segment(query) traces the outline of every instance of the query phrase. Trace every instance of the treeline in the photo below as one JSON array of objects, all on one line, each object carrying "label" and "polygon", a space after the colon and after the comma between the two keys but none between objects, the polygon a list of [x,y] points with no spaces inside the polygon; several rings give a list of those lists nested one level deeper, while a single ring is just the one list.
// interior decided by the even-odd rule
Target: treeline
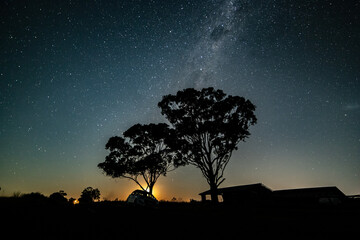
[{"label": "treeline", "polygon": [[48,196],[46,196],[43,194],[39,192],[35,192],[22,194],[19,192],[14,192],[14,194],[10,197],[3,197],[4,200],[4,198],[11,199],[16,199],[23,200],[30,203],[45,203],[68,204],[77,204],[81,203],[82,204],[95,202],[100,200],[100,190],[96,188],[88,187],[81,192],[81,194],[80,198],[76,199],[72,197],[68,198],[67,197],[67,193],[63,190],[58,191],[53,193]]}]

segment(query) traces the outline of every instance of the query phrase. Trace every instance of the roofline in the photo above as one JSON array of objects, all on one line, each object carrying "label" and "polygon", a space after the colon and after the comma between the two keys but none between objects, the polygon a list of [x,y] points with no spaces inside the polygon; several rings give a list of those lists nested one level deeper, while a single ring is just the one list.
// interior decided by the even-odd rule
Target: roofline
[{"label": "roofline", "polygon": [[[263,184],[261,183],[253,183],[255,184],[251,184],[239,185],[227,187],[221,188],[216,189],[219,191],[220,190],[225,190],[233,188],[245,187],[250,186],[254,186],[259,185],[266,188],[267,189],[271,191],[272,191],[272,190]],[[199,195],[206,195],[211,193],[211,190],[209,190],[199,193]]]},{"label": "roofline", "polygon": [[[272,190],[261,183],[254,183],[256,184],[252,184],[233,186],[221,188],[218,188],[218,191],[227,190],[227,189],[243,187],[260,185],[261,186],[266,188],[275,193],[277,193],[289,191],[299,191],[306,190],[325,189],[335,189],[343,195],[346,196],[338,187],[334,186],[323,186],[319,187],[303,188],[286,189],[280,190]],[[198,194],[200,195],[206,195],[211,193],[211,190],[208,190],[201,193]]]},{"label": "roofline", "polygon": [[345,193],[342,192],[338,187],[334,186],[329,186],[325,187],[321,186],[323,187],[319,187],[303,188],[290,189],[280,190],[276,190],[272,192],[276,193],[280,193],[290,191],[288,192],[292,191],[296,191],[311,190],[328,189],[332,189],[337,191],[342,194],[345,198],[346,197]]},{"label": "roofline", "polygon": [[339,188],[338,188],[335,186],[323,186],[319,187],[310,187],[296,188],[288,189],[274,190],[274,192],[288,191],[299,190],[303,190],[318,189],[326,189],[335,188],[340,191]]}]

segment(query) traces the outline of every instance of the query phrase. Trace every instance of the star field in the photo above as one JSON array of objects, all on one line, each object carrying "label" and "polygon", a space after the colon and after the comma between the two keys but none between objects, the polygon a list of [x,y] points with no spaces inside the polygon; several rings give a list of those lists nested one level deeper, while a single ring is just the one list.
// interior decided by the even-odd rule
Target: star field
[{"label": "star field", "polygon": [[[62,189],[75,198],[87,186],[99,188],[103,197],[124,199],[136,186],[125,180],[113,180],[101,174],[96,165],[106,157],[105,144],[110,136],[119,135],[132,125],[138,123],[164,122],[157,105],[162,96],[189,87],[199,88],[212,86],[232,95],[239,95],[250,99],[257,107],[258,124],[251,129],[252,134],[246,143],[241,143],[233,156],[225,173],[226,180],[222,186],[226,186],[262,182],[273,189],[335,185],[347,194],[360,193],[360,37],[359,4],[355,1],[243,1],[239,0],[177,1],[39,1],[30,2],[16,1],[1,1],[0,6],[0,178],[1,195],[10,195],[16,191],[27,192],[38,191],[48,194]],[[208,188],[199,170],[191,166],[178,169],[159,181],[155,187],[159,198],[169,199],[173,197],[196,198],[198,193]]]}]

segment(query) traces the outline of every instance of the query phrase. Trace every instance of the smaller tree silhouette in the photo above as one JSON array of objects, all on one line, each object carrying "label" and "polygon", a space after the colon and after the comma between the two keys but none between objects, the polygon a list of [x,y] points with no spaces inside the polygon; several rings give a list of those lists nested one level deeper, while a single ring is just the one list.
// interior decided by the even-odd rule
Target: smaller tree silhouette
[{"label": "smaller tree silhouette", "polygon": [[[109,139],[106,147],[110,152],[108,156],[106,156],[105,162],[98,164],[98,167],[102,169],[106,175],[110,176],[113,178],[126,178],[132,180],[139,185],[142,190],[148,190],[150,194],[152,194],[153,188],[158,178],[163,175],[181,165],[183,165],[181,155],[169,148],[167,143],[174,135],[173,130],[169,129],[168,125],[164,123],[158,124],[150,124],[146,125],[136,124],[123,133],[124,137],[120,137],[116,136]],[[139,176],[143,178],[146,184],[146,187],[142,186],[139,180]]]},{"label": "smaller tree silhouette", "polygon": [[67,194],[62,190],[58,191],[60,192],[55,192],[50,195],[49,198],[50,199],[55,202],[62,203],[66,203],[68,201],[65,196],[67,196]]},{"label": "smaller tree silhouette", "polygon": [[91,187],[88,187],[83,190],[79,199],[79,202],[82,203],[90,203],[100,199],[100,192],[96,187],[95,189]]}]

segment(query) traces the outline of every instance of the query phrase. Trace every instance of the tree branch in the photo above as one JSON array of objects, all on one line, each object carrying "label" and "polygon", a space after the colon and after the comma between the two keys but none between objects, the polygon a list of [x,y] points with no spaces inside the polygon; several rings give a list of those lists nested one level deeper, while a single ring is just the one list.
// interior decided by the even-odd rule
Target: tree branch
[{"label": "tree branch", "polygon": [[141,189],[145,191],[145,190],[141,184],[137,181],[137,175],[135,178],[128,176],[123,175],[122,177],[125,178],[132,180],[139,186],[140,186]]}]

